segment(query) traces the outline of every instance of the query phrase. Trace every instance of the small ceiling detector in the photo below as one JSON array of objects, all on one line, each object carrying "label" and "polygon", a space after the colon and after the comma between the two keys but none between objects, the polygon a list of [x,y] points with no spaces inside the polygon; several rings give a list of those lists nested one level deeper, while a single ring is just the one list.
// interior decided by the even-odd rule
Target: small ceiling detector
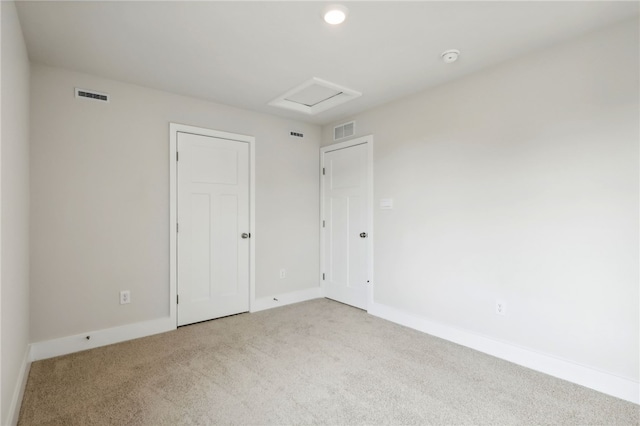
[{"label": "small ceiling detector", "polygon": [[460,54],[460,51],[455,49],[451,49],[442,53],[441,56],[444,63],[450,63],[455,62],[458,58]]}]

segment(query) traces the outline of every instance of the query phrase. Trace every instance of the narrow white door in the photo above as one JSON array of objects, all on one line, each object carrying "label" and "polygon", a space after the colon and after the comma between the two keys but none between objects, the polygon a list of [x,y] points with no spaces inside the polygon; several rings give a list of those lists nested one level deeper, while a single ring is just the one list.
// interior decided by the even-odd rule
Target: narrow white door
[{"label": "narrow white door", "polygon": [[368,180],[367,165],[369,145],[366,143],[326,152],[323,159],[324,175],[323,193],[324,247],[324,285],[326,297],[363,309],[367,309],[368,261],[368,240],[370,229],[368,221]]},{"label": "narrow white door", "polygon": [[249,143],[179,132],[177,136],[177,216],[178,220],[177,251],[178,326],[249,311]]}]

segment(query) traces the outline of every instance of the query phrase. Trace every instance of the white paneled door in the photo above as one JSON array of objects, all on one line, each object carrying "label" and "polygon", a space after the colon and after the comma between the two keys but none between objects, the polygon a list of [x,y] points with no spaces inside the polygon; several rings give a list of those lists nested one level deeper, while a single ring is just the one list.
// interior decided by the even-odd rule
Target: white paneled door
[{"label": "white paneled door", "polygon": [[371,147],[367,142],[347,147],[325,151],[323,155],[323,239],[324,263],[323,282],[326,297],[358,308],[367,309],[369,276],[369,257],[368,242],[370,237],[369,208],[368,193],[369,195],[368,151]]},{"label": "white paneled door", "polygon": [[177,264],[178,326],[248,311],[249,305],[249,143],[208,136],[177,132],[177,220],[178,224],[177,241]]}]

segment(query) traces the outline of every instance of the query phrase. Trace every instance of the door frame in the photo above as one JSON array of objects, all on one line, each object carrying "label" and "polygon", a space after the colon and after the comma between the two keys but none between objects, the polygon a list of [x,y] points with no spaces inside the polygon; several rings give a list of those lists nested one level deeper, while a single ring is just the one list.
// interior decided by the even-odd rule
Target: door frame
[{"label": "door frame", "polygon": [[245,142],[249,144],[249,232],[251,236],[249,240],[249,311],[253,311],[253,307],[255,303],[255,182],[255,137],[251,136],[226,132],[176,123],[170,123],[169,166],[170,175],[169,184],[170,203],[169,224],[170,260],[169,264],[170,274],[169,305],[170,321],[177,326],[177,286],[178,282],[177,271],[177,196],[178,192],[177,183],[177,143],[178,133],[187,133],[240,142]]},{"label": "door frame", "polygon": [[325,272],[325,248],[326,244],[323,224],[324,216],[324,192],[325,188],[323,172],[326,153],[351,147],[353,146],[366,144],[368,148],[367,151],[367,189],[366,187],[367,199],[366,205],[367,211],[367,218],[369,225],[367,243],[367,274],[369,278],[369,284],[367,288],[367,311],[373,306],[374,288],[374,272],[373,241],[374,237],[373,214],[373,159],[374,139],[372,134],[342,142],[325,146],[320,148],[320,221],[319,225],[320,239],[320,262],[319,285],[321,289],[323,297],[326,297],[323,275]]}]

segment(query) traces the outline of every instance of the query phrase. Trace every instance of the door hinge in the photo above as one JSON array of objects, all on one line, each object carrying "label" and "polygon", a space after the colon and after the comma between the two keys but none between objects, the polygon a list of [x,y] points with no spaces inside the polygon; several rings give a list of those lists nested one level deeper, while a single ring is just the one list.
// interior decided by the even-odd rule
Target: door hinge
[{"label": "door hinge", "polygon": [[179,225],[180,224],[176,223],[176,232],[179,232]]},{"label": "door hinge", "polygon": [[323,220],[322,222],[322,226],[324,229],[325,225],[325,220]]},{"label": "door hinge", "polygon": [[322,174],[325,175],[325,169],[323,166],[322,170]]},{"label": "door hinge", "polygon": [[176,161],[179,161],[179,154],[180,153],[176,152]]},{"label": "door hinge", "polygon": [[179,295],[175,296],[177,297],[176,304],[179,304]]},{"label": "door hinge", "polygon": [[322,279],[325,280],[325,273],[322,274]]}]

